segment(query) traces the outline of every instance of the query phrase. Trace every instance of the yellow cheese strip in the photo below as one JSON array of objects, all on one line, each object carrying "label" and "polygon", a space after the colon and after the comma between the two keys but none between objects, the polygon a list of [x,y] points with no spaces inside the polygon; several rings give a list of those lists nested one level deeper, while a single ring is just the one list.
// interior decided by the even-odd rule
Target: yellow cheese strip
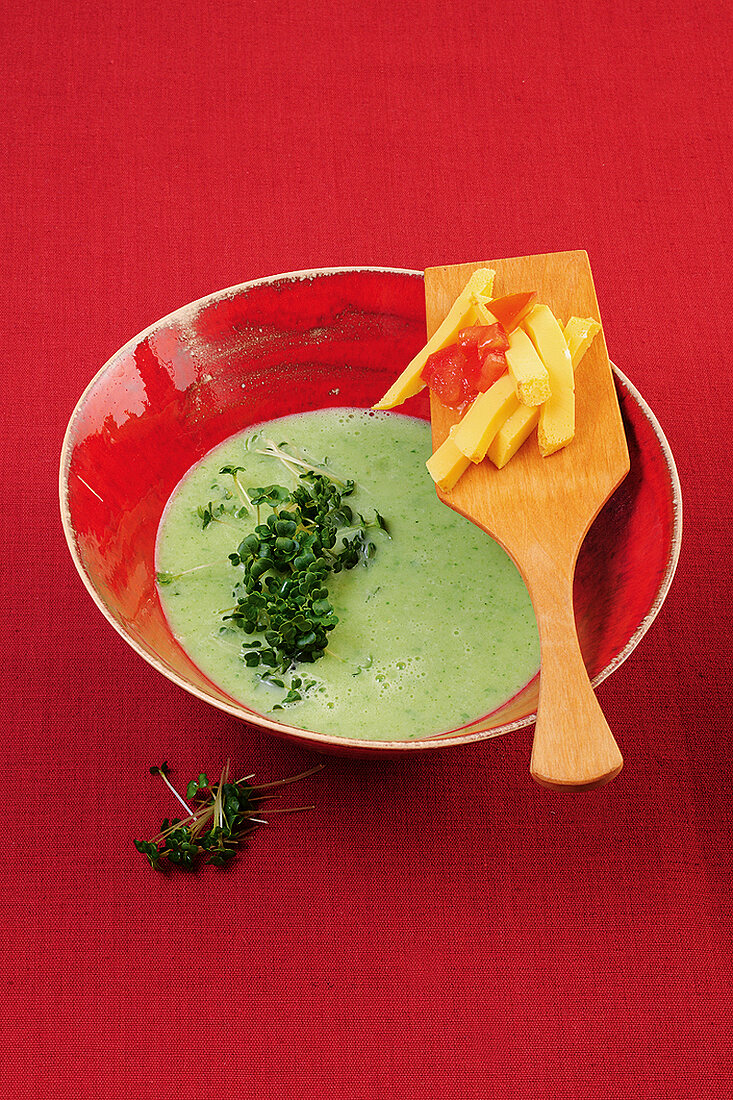
[{"label": "yellow cheese strip", "polygon": [[449,435],[428,460],[426,464],[428,470],[437,487],[446,490],[452,489],[455,484],[472,462],[456,447],[453,437],[455,430],[455,425]]},{"label": "yellow cheese strip", "polygon": [[505,353],[508,369],[514,380],[517,396],[521,404],[528,406],[537,406],[548,400],[551,394],[548,370],[539,356],[530,338],[522,328],[517,328],[508,335],[509,347]]},{"label": "yellow cheese strip", "polygon": [[[508,418],[501,427],[488,449],[487,456],[499,470],[513,457],[538,424],[540,409],[519,406]],[[575,370],[601,327],[599,323],[593,319],[584,319],[572,317],[565,327],[564,333],[568,343],[573,369]]]},{"label": "yellow cheese strip", "polygon": [[477,318],[476,306],[491,295],[495,273],[494,269],[484,268],[474,272],[454,303],[445,319],[421,351],[416,355],[382,398],[372,408],[382,410],[393,408],[423,389],[425,384],[421,377],[421,373],[430,355],[455,341],[457,335],[460,330],[475,323]]},{"label": "yellow cheese strip", "polygon": [[487,456],[494,464],[499,469],[503,468],[516,453],[539,423],[539,407],[520,406],[510,415],[498,431],[487,452]]},{"label": "yellow cheese strip", "polygon": [[523,322],[523,327],[530,337],[549,374],[551,395],[540,408],[538,427],[538,442],[541,454],[546,457],[568,444],[572,440],[575,430],[575,408],[574,377],[571,357],[562,329],[549,307],[543,304],[534,306]]},{"label": "yellow cheese strip", "polygon": [[497,318],[489,311],[488,306],[480,297],[476,301],[476,311],[478,324],[489,325],[497,324]]},{"label": "yellow cheese strip", "polygon": [[564,329],[564,334],[567,342],[574,368],[583,356],[597,334],[601,329],[600,323],[593,318],[586,318],[570,317]]},{"label": "yellow cheese strip", "polygon": [[507,372],[500,377],[488,390],[478,396],[460,421],[452,437],[457,449],[473,462],[481,462],[489,446],[507,415],[517,401],[513,377]]}]

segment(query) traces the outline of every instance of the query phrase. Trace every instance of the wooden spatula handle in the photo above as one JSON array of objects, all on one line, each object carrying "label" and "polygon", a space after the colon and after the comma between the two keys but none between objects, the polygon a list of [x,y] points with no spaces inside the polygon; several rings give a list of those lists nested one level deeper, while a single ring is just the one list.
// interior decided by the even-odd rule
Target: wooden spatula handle
[{"label": "wooden spatula handle", "polygon": [[594,693],[580,650],[573,611],[572,586],[574,567],[573,562],[561,571],[540,569],[540,574],[550,572],[549,583],[542,583],[542,577],[528,578],[540,633],[541,653],[540,693],[530,769],[533,778],[543,786],[578,789],[598,786],[609,781],[621,770],[623,759]]}]

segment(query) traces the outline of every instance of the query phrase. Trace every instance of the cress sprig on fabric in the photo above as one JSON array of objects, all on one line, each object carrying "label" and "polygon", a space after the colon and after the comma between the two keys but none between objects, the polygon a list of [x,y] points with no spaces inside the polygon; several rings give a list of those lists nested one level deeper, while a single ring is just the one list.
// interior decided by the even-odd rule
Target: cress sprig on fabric
[{"label": "cress sprig on fabric", "polygon": [[[165,819],[157,835],[149,840],[135,840],[134,845],[155,870],[162,870],[171,864],[186,870],[193,870],[202,863],[223,867],[231,862],[242,839],[260,825],[267,824],[266,820],[255,816],[264,802],[273,797],[273,792],[278,788],[303,779],[323,769],[321,765],[285,779],[250,786],[251,775],[232,782],[229,777],[230,765],[228,760],[217,783],[210,783],[204,772],[188,783],[186,795],[192,802],[191,807],[170,782],[168,763],[149,768],[151,775],[158,775],[187,812],[186,818]],[[283,808],[268,807],[267,814],[290,813],[314,808],[308,805]]]}]

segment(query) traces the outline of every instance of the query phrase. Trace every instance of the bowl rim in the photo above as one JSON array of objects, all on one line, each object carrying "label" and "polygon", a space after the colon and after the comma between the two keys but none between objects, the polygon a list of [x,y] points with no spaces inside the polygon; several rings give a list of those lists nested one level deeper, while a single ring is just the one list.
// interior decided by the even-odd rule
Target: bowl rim
[{"label": "bowl rim", "polygon": [[[241,706],[214,698],[185,680],[137,643],[112,616],[87,575],[80,557],[72,524],[67,490],[73,428],[89,393],[113,364],[161,326],[174,320],[185,323],[214,301],[230,297],[256,286],[286,281],[308,280],[344,273],[379,273],[403,275],[423,279],[424,271],[388,266],[355,265],[305,269],[280,273],[242,282],[208,294],[170,312],[149,325],[113,353],[88,383],[75,405],[66,428],[60,454],[59,473],[59,498],[62,526],[71,557],[86,589],[103,616],[131,648],[158,672],[188,693],[241,721],[299,741],[314,748],[375,753],[416,752],[467,744],[490,739],[527,727],[535,721],[536,712],[492,729],[475,731],[470,728],[486,720],[487,716],[468,725],[464,734],[457,730],[405,741],[368,740],[327,735],[278,722],[258,713],[243,712]],[[677,568],[681,547],[683,507],[681,485],[671,448],[653,411],[638,390],[612,361],[613,374],[637,404],[657,437],[668,471],[672,493],[672,534],[669,558],[653,604],[624,647],[592,680],[593,688],[597,687],[628,658],[652,625],[666,598]]]}]

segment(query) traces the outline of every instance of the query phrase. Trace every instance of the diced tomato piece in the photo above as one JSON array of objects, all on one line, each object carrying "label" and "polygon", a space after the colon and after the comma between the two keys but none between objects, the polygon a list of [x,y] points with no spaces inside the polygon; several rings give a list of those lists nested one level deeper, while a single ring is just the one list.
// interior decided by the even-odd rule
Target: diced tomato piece
[{"label": "diced tomato piece", "polygon": [[489,389],[505,372],[507,369],[506,357],[503,351],[498,351],[489,350],[483,359],[480,372],[476,381],[478,391],[482,393]]},{"label": "diced tomato piece", "polygon": [[518,326],[533,306],[537,298],[537,291],[505,295],[486,302],[486,308],[503,326],[507,334]]},{"label": "diced tomato piece", "polygon": [[458,346],[464,349],[471,348],[475,348],[485,331],[487,326],[479,324],[475,324],[459,331],[456,340]]},{"label": "diced tomato piece", "polygon": [[466,359],[466,363],[464,369],[467,386],[470,393],[471,397],[475,397],[478,392],[477,382],[481,368],[481,360],[477,350],[476,344],[466,346],[461,349]]},{"label": "diced tomato piece", "polygon": [[475,325],[460,331],[457,338],[458,343],[469,359],[469,381],[477,392],[484,392],[502,375],[507,368],[504,352],[509,348],[509,340],[502,324],[498,322],[490,325]]},{"label": "diced tomato piece", "polygon": [[501,323],[494,324],[496,325],[483,326],[485,335],[479,340],[477,347],[479,358],[483,358],[489,352],[497,351],[504,353],[509,347],[509,342],[506,331]]},{"label": "diced tomato piece", "polygon": [[421,373],[421,377],[445,406],[460,411],[478,392],[476,386],[471,383],[470,378],[477,373],[472,363],[473,358],[478,362],[478,356],[468,356],[465,351],[456,345],[450,345],[433,353],[428,359]]},{"label": "diced tomato piece", "polygon": [[489,325],[476,324],[460,331],[457,337],[457,344],[466,352],[474,348],[478,353],[480,358],[486,351],[493,350],[505,351],[510,346],[503,326],[499,322]]}]

